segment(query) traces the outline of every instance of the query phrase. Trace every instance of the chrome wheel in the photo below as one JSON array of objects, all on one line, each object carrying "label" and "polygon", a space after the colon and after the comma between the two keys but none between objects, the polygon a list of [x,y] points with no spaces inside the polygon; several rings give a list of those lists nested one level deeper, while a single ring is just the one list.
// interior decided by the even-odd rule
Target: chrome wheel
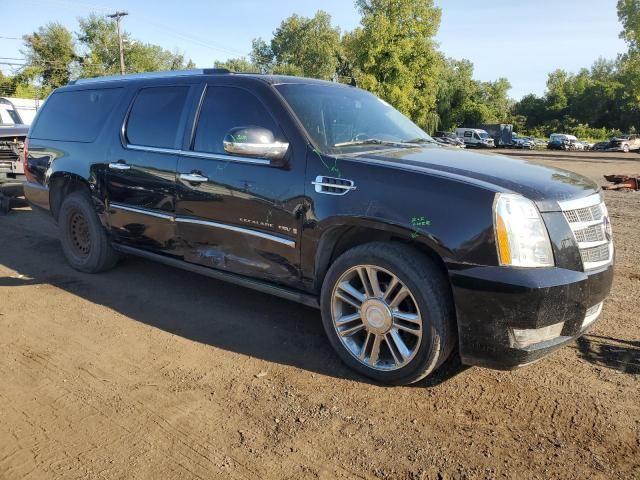
[{"label": "chrome wheel", "polygon": [[377,370],[390,371],[404,367],[414,358],[421,344],[423,328],[422,318],[416,300],[406,285],[395,275],[385,269],[371,265],[358,265],[347,270],[338,280],[333,290],[331,300],[333,325],[343,346],[363,365]]}]

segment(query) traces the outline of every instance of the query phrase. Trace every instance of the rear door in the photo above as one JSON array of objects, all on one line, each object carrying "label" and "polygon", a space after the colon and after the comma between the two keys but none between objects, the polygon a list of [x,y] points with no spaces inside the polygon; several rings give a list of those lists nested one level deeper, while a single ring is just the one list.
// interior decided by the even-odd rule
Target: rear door
[{"label": "rear door", "polygon": [[136,247],[168,253],[174,253],[176,232],[174,220],[176,189],[176,173],[179,151],[187,115],[187,103],[193,86],[188,85],[159,85],[142,87],[135,91],[120,132],[121,140],[110,152],[107,173],[107,192],[109,203],[110,224],[113,234],[118,241]]},{"label": "rear door", "polygon": [[[275,111],[282,108],[274,92],[261,83],[254,88],[244,88],[223,79],[205,84],[193,129],[193,137],[187,141],[178,166],[178,186],[176,210],[176,223],[179,236],[184,244],[184,259],[193,263],[285,284],[296,284],[299,280],[299,246],[304,198],[305,150],[290,143],[286,166],[271,166],[268,159],[230,154],[224,150],[223,140],[228,132],[236,127],[258,126],[270,130],[277,141],[291,142],[284,134]],[[187,180],[195,176],[201,180],[195,182]]]}]

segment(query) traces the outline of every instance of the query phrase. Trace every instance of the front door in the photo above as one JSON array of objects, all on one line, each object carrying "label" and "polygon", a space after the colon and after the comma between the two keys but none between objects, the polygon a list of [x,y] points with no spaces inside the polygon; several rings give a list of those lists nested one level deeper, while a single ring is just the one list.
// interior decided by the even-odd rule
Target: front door
[{"label": "front door", "polygon": [[235,273],[257,277],[284,284],[294,285],[300,280],[299,263],[299,245],[303,207],[305,159],[303,152],[298,158],[290,148],[285,166],[272,166],[268,159],[231,154],[225,151],[223,141],[228,132],[237,127],[262,127],[272,132],[276,140],[286,142],[282,130],[263,101],[248,90],[235,86],[208,84],[204,89],[198,116],[194,122],[193,135],[179,160],[178,167],[176,222],[179,237],[183,243],[184,256],[187,261]]},{"label": "front door", "polygon": [[112,233],[119,242],[140,248],[169,253],[174,252],[176,231],[174,219],[176,188],[175,183],[180,144],[186,119],[186,106],[191,86],[186,85],[145,87],[136,92],[123,125],[121,142],[111,150],[107,172],[107,191],[109,202],[109,214]]}]

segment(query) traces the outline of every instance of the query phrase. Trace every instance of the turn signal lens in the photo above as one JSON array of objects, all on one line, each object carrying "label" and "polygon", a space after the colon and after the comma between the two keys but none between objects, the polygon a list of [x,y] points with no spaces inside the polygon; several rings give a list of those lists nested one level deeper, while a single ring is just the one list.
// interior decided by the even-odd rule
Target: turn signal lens
[{"label": "turn signal lens", "polygon": [[552,248],[546,228],[538,210],[533,202],[517,194],[498,194],[494,203],[494,222],[496,243],[500,265],[505,265],[521,267],[548,267],[554,265]]}]

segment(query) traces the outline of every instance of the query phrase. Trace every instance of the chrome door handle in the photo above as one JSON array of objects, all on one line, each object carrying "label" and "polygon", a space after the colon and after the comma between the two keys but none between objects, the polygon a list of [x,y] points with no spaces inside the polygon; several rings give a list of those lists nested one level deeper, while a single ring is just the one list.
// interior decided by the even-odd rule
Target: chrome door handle
[{"label": "chrome door handle", "polygon": [[121,162],[111,162],[113,163],[109,163],[109,168],[113,170],[122,170],[122,171],[131,169],[131,166],[125,163]]},{"label": "chrome door handle", "polygon": [[191,183],[201,183],[206,182],[208,181],[208,177],[206,177],[197,173],[190,173],[186,174],[182,173],[179,177],[181,181],[182,180]]}]

